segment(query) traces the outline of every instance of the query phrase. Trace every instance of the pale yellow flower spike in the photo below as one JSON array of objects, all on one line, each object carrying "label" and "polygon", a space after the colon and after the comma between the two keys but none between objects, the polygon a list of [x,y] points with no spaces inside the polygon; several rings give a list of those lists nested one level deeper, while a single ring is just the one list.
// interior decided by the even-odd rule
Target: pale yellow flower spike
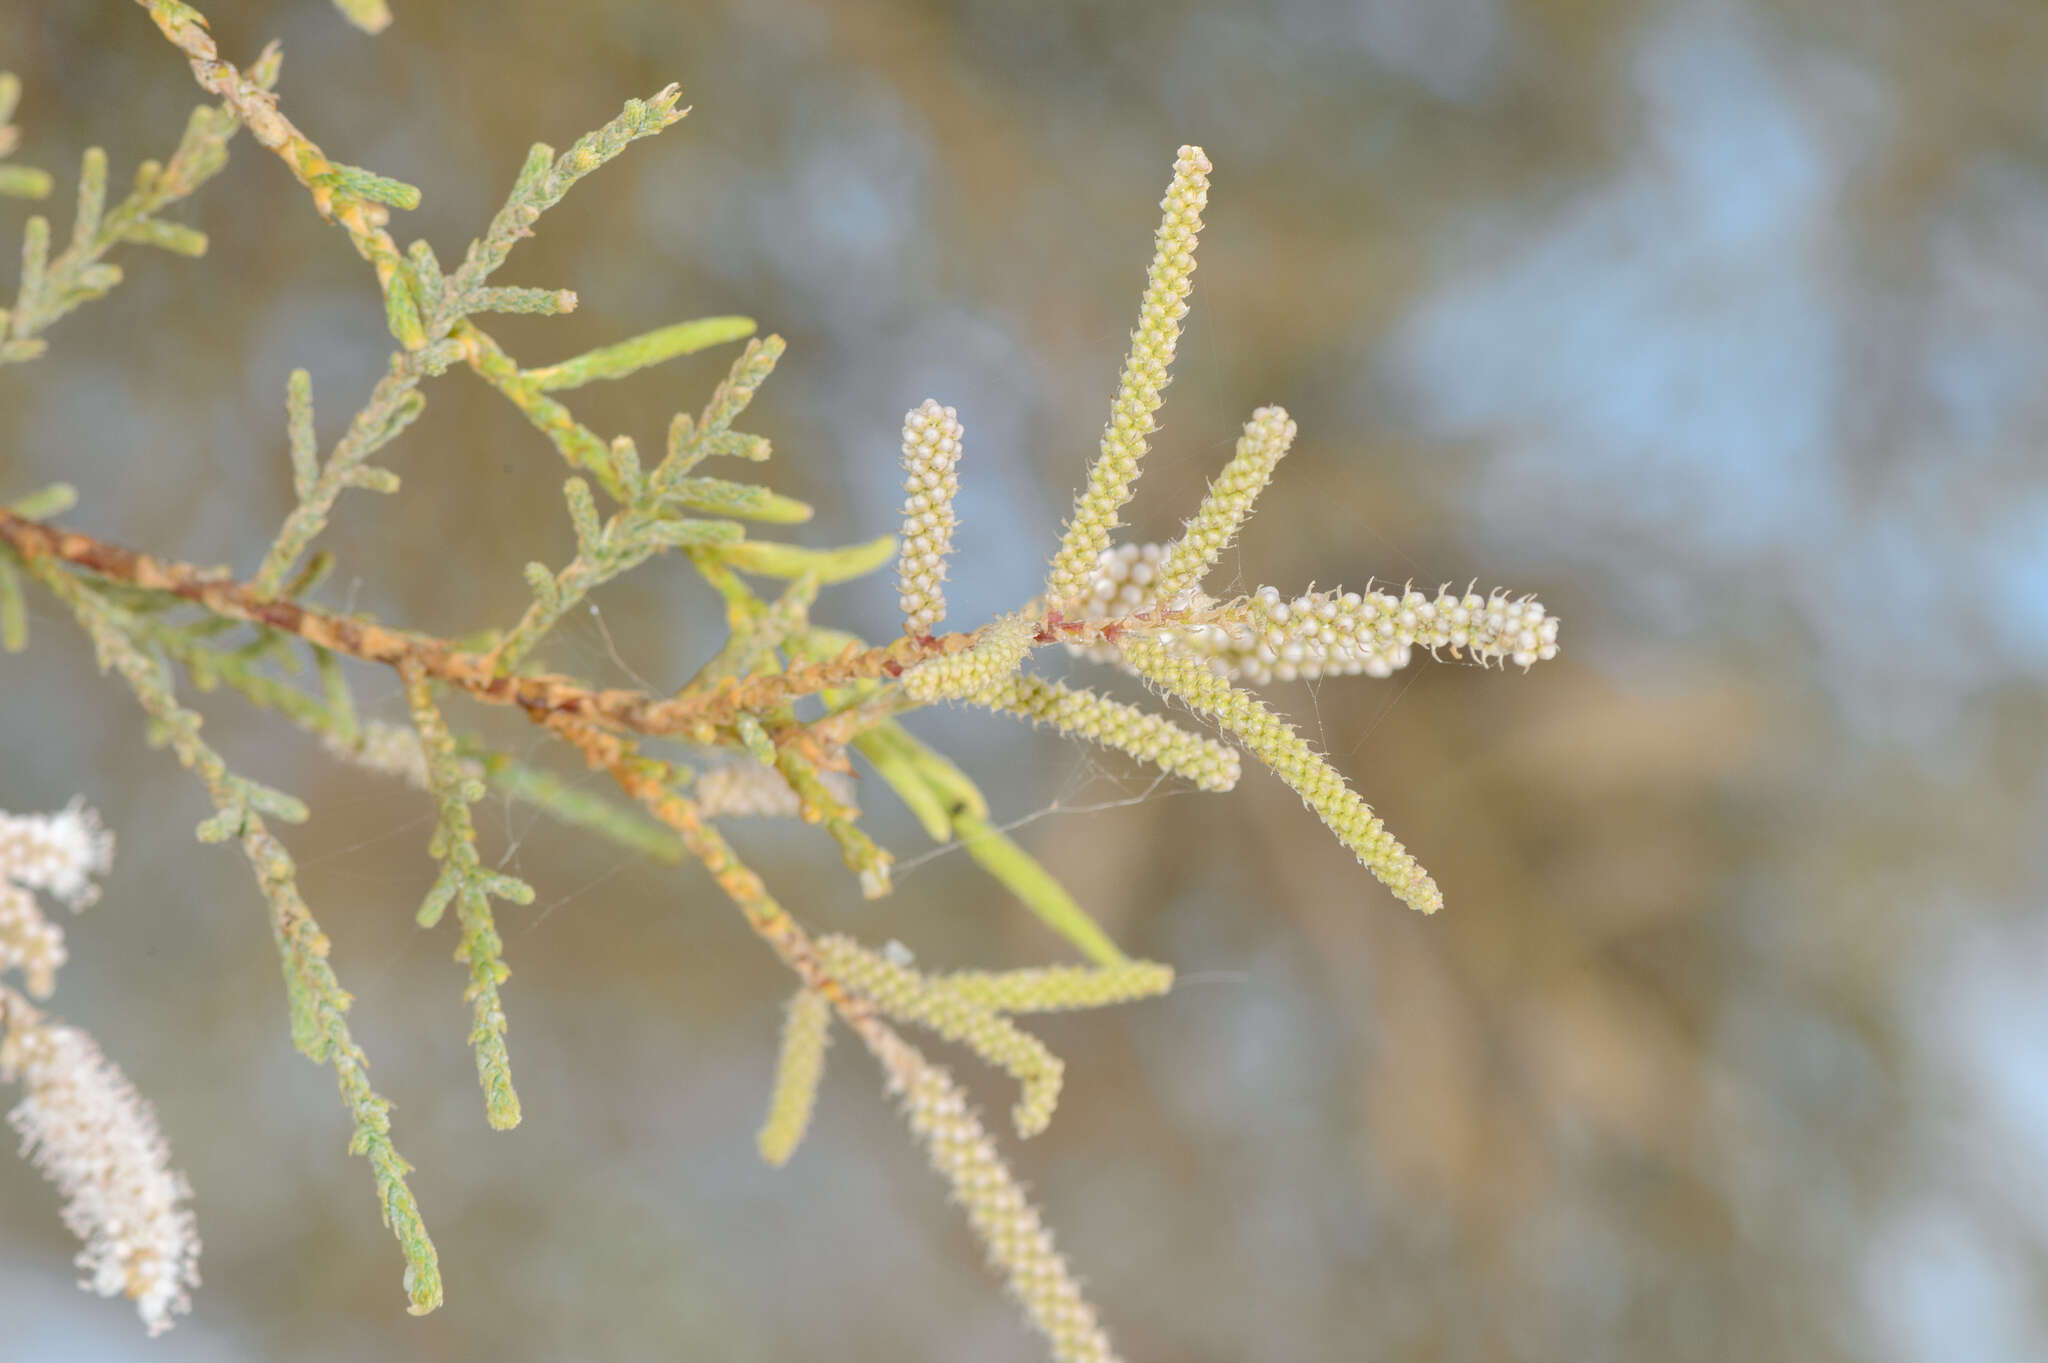
[{"label": "pale yellow flower spike", "polygon": [[761,1159],[772,1167],[780,1168],[787,1163],[809,1128],[824,1064],[832,1015],[831,1002],[818,991],[805,986],[793,996],[788,1004],[768,1114],[756,1140]]},{"label": "pale yellow flower spike", "polygon": [[1423,913],[1433,913],[1443,905],[1437,885],[1341,776],[1282,720],[1254,698],[1215,674],[1205,660],[1178,652],[1152,639],[1126,638],[1123,655],[1140,674],[1199,713],[1215,718],[1291,786],[1358,859],[1405,903]]},{"label": "pale yellow flower spike", "polygon": [[1163,207],[1139,321],[1097,457],[1068,525],[1048,579],[1047,597],[1055,607],[1064,608],[1085,597],[1092,583],[1099,554],[1107,547],[1121,507],[1128,501],[1169,373],[1192,285],[1194,257],[1212,164],[1199,147],[1182,146]]},{"label": "pale yellow flower spike", "polygon": [[912,638],[930,635],[946,613],[943,583],[957,519],[952,505],[959,486],[956,470],[965,433],[954,409],[929,400],[906,414],[902,442],[905,499],[898,571],[901,608],[905,615],[905,632]]},{"label": "pale yellow flower spike", "polygon": [[1111,967],[1071,966],[1028,968],[1000,972],[962,971],[931,978],[932,987],[979,1005],[1003,1013],[1061,1011],[1106,1006],[1164,994],[1171,988],[1174,972],[1169,965],[1146,961],[1131,961]]},{"label": "pale yellow flower spike", "polygon": [[994,1263],[1006,1274],[1009,1286],[1047,1340],[1058,1363],[1115,1363],[1117,1356],[1058,1250],[1037,1209],[1030,1203],[951,1076],[883,1026],[862,1033],[887,1074],[891,1089],[901,1096],[906,1118],[926,1147],[933,1166],[947,1179]]},{"label": "pale yellow flower spike", "polygon": [[924,1026],[943,1038],[966,1045],[988,1063],[1009,1073],[1023,1089],[1012,1115],[1019,1135],[1027,1138],[1043,1131],[1051,1120],[1063,1079],[1064,1063],[1035,1038],[991,1010],[964,997],[939,990],[919,972],[866,950],[850,938],[831,934],[816,941],[820,961],[832,976],[864,995],[885,1015]]},{"label": "pale yellow flower spike", "polygon": [[1086,690],[1076,690],[1036,676],[1018,674],[972,698],[973,702],[1043,723],[1158,766],[1163,772],[1184,777],[1204,791],[1221,792],[1233,789],[1241,773],[1241,758],[1235,750],[1156,715]]},{"label": "pale yellow flower spike", "polygon": [[1206,573],[1235,538],[1242,523],[1292,443],[1297,427],[1282,407],[1270,406],[1255,410],[1236,446],[1234,456],[1213,484],[1182,536],[1169,547],[1152,589],[1159,601],[1169,602],[1182,591],[1199,586]]},{"label": "pale yellow flower spike", "polygon": [[998,619],[984,628],[974,645],[961,651],[932,658],[905,671],[900,681],[906,696],[923,705],[942,699],[977,699],[1000,688],[1015,672],[1035,642],[1035,624],[1018,614]]}]

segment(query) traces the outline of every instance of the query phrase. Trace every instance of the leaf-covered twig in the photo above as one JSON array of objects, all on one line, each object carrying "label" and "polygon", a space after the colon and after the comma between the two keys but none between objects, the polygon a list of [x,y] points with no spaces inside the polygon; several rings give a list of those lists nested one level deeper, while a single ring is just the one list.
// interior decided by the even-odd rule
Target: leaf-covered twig
[{"label": "leaf-covered twig", "polygon": [[294,1043],[312,1060],[332,1066],[355,1128],[349,1149],[371,1163],[385,1223],[394,1231],[407,1262],[404,1286],[414,1314],[435,1310],[443,1300],[437,1255],[405,1176],[412,1169],[391,1143],[389,1103],[370,1086],[367,1059],[351,1035],[345,1017],[351,1001],[327,961],[329,943],[299,893],[293,858],[265,825],[265,812],[294,823],[305,818],[305,808],[292,798],[237,776],[199,736],[200,717],[176,703],[160,664],[136,647],[115,610],[84,584],[45,559],[33,559],[29,569],[70,608],[94,642],[102,664],[119,672],[182,764],[200,776],[217,811],[199,827],[202,841],[238,840],[270,907],[273,931],[283,965]]},{"label": "leaf-covered twig", "polygon": [[518,877],[487,870],[479,858],[469,806],[484,795],[484,784],[468,773],[434,700],[430,681],[417,668],[402,669],[408,700],[425,759],[428,786],[436,804],[437,824],[429,849],[443,866],[417,913],[421,926],[433,927],[451,902],[455,905],[462,934],[454,958],[468,967],[470,979],[464,998],[472,1005],[471,1041],[490,1125],[502,1131],[517,1126],[522,1114],[512,1083],[504,1037],[507,1024],[497,989],[509,976],[489,901],[494,897],[518,904],[531,903],[535,891]]},{"label": "leaf-covered twig", "polygon": [[[19,287],[13,307],[0,312],[0,363],[33,359],[45,351],[41,333],[76,307],[105,295],[123,278],[121,269],[103,258],[119,244],[147,245],[189,257],[203,255],[208,241],[202,231],[158,216],[165,209],[190,196],[225,165],[228,145],[241,122],[234,108],[225,104],[195,108],[168,163],[146,160],[138,166],[131,191],[110,209],[106,203],[108,164],[104,150],[91,146],[83,155],[71,234],[60,254],[50,257],[50,223],[41,216],[31,217],[25,226]],[[38,171],[7,175],[8,167],[0,166],[0,191],[40,198],[49,192],[49,177]],[[260,89],[275,81],[280,57],[275,47],[265,50],[249,80]],[[0,75],[0,125],[4,125],[20,88],[11,75]],[[0,126],[0,154],[11,146],[13,128]]]},{"label": "leaf-covered twig", "polygon": [[[504,376],[496,354],[483,372],[500,375],[499,386],[545,431],[553,433],[566,459],[599,474],[604,487],[624,507],[601,525],[587,484],[574,477],[564,487],[579,547],[576,558],[551,575],[544,564],[529,563],[525,572],[535,600],[493,651],[492,671],[504,672],[514,667],[563,615],[593,589],[669,548],[724,546],[741,541],[744,531],[734,521],[697,519],[680,514],[679,508],[726,510],[776,519],[800,519],[809,509],[794,503],[801,516],[780,515],[781,500],[765,490],[686,476],[708,449],[723,440],[783,349],[779,336],[749,344],[713,398],[701,424],[685,427],[682,439],[672,434],[667,452],[651,474],[643,474],[631,442],[623,437],[606,447],[543,392],[545,388],[573,386],[559,368],[545,384],[531,372]],[[576,383],[729,337],[734,327],[684,324],[657,334],[659,344],[629,343],[607,358],[569,362]],[[719,324],[746,319],[711,319]]]}]

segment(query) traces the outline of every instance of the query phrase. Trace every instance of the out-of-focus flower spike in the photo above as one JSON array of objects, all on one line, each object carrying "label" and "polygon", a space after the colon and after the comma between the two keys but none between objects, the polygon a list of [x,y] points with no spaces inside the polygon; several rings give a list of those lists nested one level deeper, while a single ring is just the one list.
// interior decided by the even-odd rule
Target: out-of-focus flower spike
[{"label": "out-of-focus flower spike", "polygon": [[105,873],[111,862],[113,839],[94,812],[75,799],[66,809],[53,814],[12,815],[0,810],[0,971],[18,969],[31,996],[46,999],[53,990],[56,972],[67,959],[62,930],[42,913],[34,893],[42,890],[76,912],[95,900],[100,892],[93,878]]},{"label": "out-of-focus flower spike", "polygon": [[806,986],[793,995],[787,1008],[768,1114],[757,1137],[757,1146],[763,1161],[778,1169],[787,1163],[808,1130],[824,1065],[832,1014],[831,1002],[819,992]]},{"label": "out-of-focus flower spike", "polygon": [[867,998],[885,1015],[924,1026],[944,1038],[964,1044],[989,1063],[1004,1070],[1019,1083],[1022,1093],[1012,1113],[1019,1134],[1028,1137],[1043,1131],[1051,1119],[1063,1080],[1064,1064],[1035,1037],[973,1000],[940,989],[913,968],[866,949],[852,939],[837,934],[818,938],[816,945],[821,963],[834,978]]},{"label": "out-of-focus flower spike", "polygon": [[92,878],[104,874],[112,864],[113,836],[101,823],[97,813],[75,798],[64,810],[51,814],[15,816],[0,810],[0,876],[25,889],[46,891],[73,909],[82,909],[96,900],[100,891]]},{"label": "out-of-focus flower spike", "polygon": [[1063,1011],[1106,1006],[1164,994],[1172,987],[1174,972],[1170,966],[1148,961],[1136,960],[1108,966],[1064,966],[1029,968],[998,972],[962,971],[931,978],[933,987],[985,1008],[1004,1013]]},{"label": "out-of-focus flower spike", "polygon": [[1027,1198],[953,1078],[885,1027],[862,1032],[887,1075],[891,1090],[900,1095],[909,1125],[924,1143],[933,1166],[947,1179],[994,1264],[1006,1275],[1010,1289],[1049,1342],[1058,1363],[1114,1363],[1116,1356],[1089,1303],[1069,1271],[1039,1213]]},{"label": "out-of-focus flower spike", "polygon": [[21,1082],[25,1094],[7,1117],[22,1139],[22,1152],[65,1197],[64,1224],[86,1244],[76,1263],[86,1273],[80,1284],[103,1296],[126,1295],[133,1300],[151,1336],[171,1328],[173,1316],[190,1310],[189,1288],[198,1284],[197,1257],[201,1248],[193,1215],[185,1203],[192,1193],[183,1176],[169,1168],[169,1151],[150,1106],[84,1031],[47,1020],[18,995],[0,987],[0,1082]]}]

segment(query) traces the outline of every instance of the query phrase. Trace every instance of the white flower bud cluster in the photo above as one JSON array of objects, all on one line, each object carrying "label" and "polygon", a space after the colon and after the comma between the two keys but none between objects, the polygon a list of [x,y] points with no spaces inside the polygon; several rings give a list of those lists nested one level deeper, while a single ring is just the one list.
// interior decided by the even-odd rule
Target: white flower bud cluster
[{"label": "white flower bud cluster", "polygon": [[[1099,556],[1084,610],[1089,618],[1115,618],[1153,609],[1159,602],[1157,588],[1171,547],[1156,543],[1125,543],[1106,550]],[[1215,605],[1214,600],[1197,591],[1189,591],[1170,603],[1176,607]]]},{"label": "white flower bud cluster", "polygon": [[[22,1082],[27,1092],[8,1118],[23,1140],[23,1152],[66,1198],[63,1220],[87,1245],[75,1262],[87,1274],[80,1284],[104,1296],[124,1294],[134,1300],[150,1335],[169,1329],[174,1315],[190,1310],[189,1288],[198,1284],[197,1258],[200,1247],[193,1215],[183,1203],[191,1194],[184,1177],[168,1168],[169,1152],[151,1109],[86,1033],[72,1027],[17,1018],[0,1045],[0,1080]],[[12,1009],[0,998],[0,1014],[28,1011],[18,1000]]]},{"label": "white flower bud cluster", "polygon": [[31,996],[47,998],[54,987],[54,974],[67,958],[62,930],[43,915],[33,892],[41,890],[77,912],[99,896],[92,877],[105,873],[111,861],[113,840],[94,812],[77,801],[56,814],[12,815],[0,810],[0,971],[18,969]]},{"label": "white flower bud cluster", "polygon": [[958,490],[956,467],[963,448],[964,430],[954,410],[929,399],[906,415],[902,442],[905,500],[898,573],[906,633],[915,638],[930,634],[945,615],[943,584],[957,518],[952,505]]},{"label": "white flower bud cluster", "polygon": [[[801,798],[779,770],[748,758],[719,764],[704,771],[694,781],[691,794],[706,818],[736,817],[798,818],[801,810]],[[819,778],[836,800],[850,807],[857,803],[854,781],[841,772],[819,772]]]},{"label": "white flower bud cluster", "polygon": [[[1179,652],[1204,657],[1219,676],[1252,684],[1362,674],[1382,678],[1407,665],[1415,648],[1529,667],[1557,656],[1558,623],[1538,600],[1440,590],[1433,598],[1416,591],[1315,592],[1288,599],[1271,586],[1260,588],[1231,621],[1160,632],[1153,637]],[[1161,562],[1168,551],[1157,545],[1123,545],[1102,554],[1086,614],[1093,618],[1114,618],[1153,609]],[[1116,646],[1100,644],[1070,650],[1098,661],[1122,662]],[[1214,606],[1209,598],[1184,594],[1168,604],[1178,609]]]},{"label": "white flower bud cluster", "polygon": [[[1171,554],[1170,546],[1153,543],[1126,543],[1106,549],[1100,554],[1082,611],[1084,618],[1097,619],[1124,618],[1154,609],[1160,605],[1157,589],[1165,563]],[[1069,654],[1130,670],[1115,643],[1098,643],[1089,645],[1067,644]],[[1218,603],[1195,587],[1177,594],[1168,604],[1175,608],[1200,609],[1212,608]]]}]

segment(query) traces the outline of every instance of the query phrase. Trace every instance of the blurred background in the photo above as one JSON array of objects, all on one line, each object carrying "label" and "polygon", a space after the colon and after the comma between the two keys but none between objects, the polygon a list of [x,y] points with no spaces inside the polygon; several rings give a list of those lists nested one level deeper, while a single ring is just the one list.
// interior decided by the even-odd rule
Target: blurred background
[{"label": "blurred background", "polygon": [[[1402,676],[1272,688],[1442,883],[1448,910],[1427,921],[1400,908],[1270,774],[1202,798],[980,712],[918,717],[1126,947],[1183,973],[1169,999],[1045,1023],[1069,1084],[1051,1131],[1011,1152],[1131,1360],[2017,1360],[2048,1356],[2048,762],[2048,8],[2010,3],[1434,0],[1248,4],[504,3],[482,8],[397,0],[393,29],[366,39],[315,0],[208,5],[231,58],[284,40],[283,107],[331,154],[425,188],[393,230],[457,260],[537,139],[561,146],[674,79],[696,112],[584,183],[513,256],[500,281],[577,289],[579,312],[491,328],[536,365],[687,316],[744,311],[791,344],[750,418],[777,445],[768,480],[820,507],[805,543],[845,543],[894,528],[901,413],[928,395],[957,406],[968,432],[952,619],[970,624],[1032,593],[1105,418],[1175,147],[1199,141],[1217,164],[1190,325],[1132,525],[1140,539],[1172,533],[1258,404],[1284,403],[1302,432],[1219,585],[1468,581],[1536,594],[1564,620],[1562,658],[1524,675],[1423,661]],[[479,812],[488,849],[539,887],[534,906],[502,909],[521,1129],[486,1131],[449,935],[412,925],[431,872],[425,797],[334,764],[288,725],[207,696],[208,732],[241,769],[303,795],[316,816],[289,834],[442,1254],[449,1305],[414,1321],[330,1075],[293,1052],[264,908],[239,857],[192,841],[207,804],[51,602],[36,598],[29,652],[0,659],[0,808],[36,812],[83,794],[121,839],[103,902],[75,921],[55,1008],[92,1031],[160,1110],[208,1243],[195,1314],[148,1344],[128,1308],[75,1291],[57,1197],[20,1161],[0,1161],[0,1356],[12,1359],[1035,1359],[1043,1356],[852,1043],[838,1046],[812,1137],[781,1174],[753,1155],[787,980],[700,871],[636,862],[497,803]],[[0,491],[76,482],[75,525],[156,552],[250,571],[290,503],[282,402],[288,369],[311,368],[323,444],[337,436],[390,351],[368,271],[272,158],[239,139],[230,168],[179,215],[213,238],[200,262],[130,250],[121,289],[52,329],[47,359],[0,371]],[[506,404],[458,371],[390,456],[405,492],[342,501],[326,600],[446,633],[511,622],[526,600],[519,565],[572,553],[557,456]],[[83,146],[107,146],[117,183],[173,145],[196,89],[136,6],[56,0],[0,9],[0,64],[24,76],[22,160],[58,172],[57,231]],[[866,905],[820,834],[747,827],[743,846],[810,924],[908,944],[932,967],[1065,960],[1061,945],[954,851],[939,856],[875,782],[868,818],[907,864],[893,899]],[[550,661],[607,684],[675,686],[717,646],[719,613],[681,565],[657,561],[559,634]],[[669,412],[701,405],[729,350],[573,396],[585,421],[656,449]],[[826,592],[818,618],[884,638],[896,614],[886,575]],[[456,721],[534,748],[519,723],[456,706]],[[403,716],[390,676],[356,672],[373,712]],[[960,1063],[987,1112],[1009,1095]],[[27,207],[1,204],[0,241],[16,241]]]}]

